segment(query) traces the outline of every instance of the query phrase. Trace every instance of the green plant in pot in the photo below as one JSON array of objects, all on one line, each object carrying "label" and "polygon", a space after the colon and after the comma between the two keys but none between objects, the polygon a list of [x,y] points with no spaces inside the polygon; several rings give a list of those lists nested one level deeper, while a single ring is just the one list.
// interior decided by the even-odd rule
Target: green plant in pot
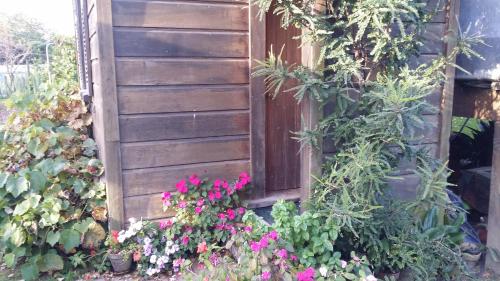
[{"label": "green plant in pot", "polygon": [[136,249],[138,245],[134,239],[139,231],[143,228],[143,221],[137,221],[134,219],[130,219],[130,227],[126,230],[116,231],[112,231],[107,240],[105,244],[109,247],[108,254],[108,258],[110,261],[113,268],[114,272],[119,273],[124,273],[129,271],[132,265],[132,254]]}]

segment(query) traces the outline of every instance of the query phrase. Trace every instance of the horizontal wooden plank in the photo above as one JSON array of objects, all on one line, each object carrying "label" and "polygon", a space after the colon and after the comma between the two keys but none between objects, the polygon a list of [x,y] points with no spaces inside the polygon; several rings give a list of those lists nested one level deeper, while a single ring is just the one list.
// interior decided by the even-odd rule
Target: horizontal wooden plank
[{"label": "horizontal wooden plank", "polygon": [[423,116],[424,123],[427,124],[425,128],[416,132],[415,139],[414,143],[418,144],[423,143],[427,144],[428,143],[435,143],[439,142],[439,138],[440,134],[439,129],[439,115],[435,114],[437,115],[427,115]]},{"label": "horizontal wooden plank", "polygon": [[250,162],[247,160],[239,160],[235,161],[229,161],[177,166],[145,169],[131,170],[124,171],[123,175],[124,197],[158,193],[168,191],[175,191],[175,183],[184,177],[194,174],[196,174],[201,178],[207,178],[211,180],[218,178],[224,178],[228,180],[236,179],[241,172],[248,172],[250,169]]},{"label": "horizontal wooden plank", "polygon": [[156,194],[137,196],[124,198],[124,210],[125,220],[128,220],[129,218],[144,219],[149,219],[147,220],[156,219],[169,217],[172,215],[162,211],[162,196],[161,192]]},{"label": "horizontal wooden plank", "polygon": [[186,87],[118,87],[118,98],[120,114],[155,113],[181,112],[194,111],[228,110],[249,109],[249,91],[248,86],[188,86]]},{"label": "horizontal wooden plank", "polygon": [[391,194],[396,198],[402,200],[414,200],[417,194],[417,190],[420,184],[420,179],[418,175],[414,174],[408,174],[410,175],[405,175],[390,179],[387,182],[390,188]]},{"label": "horizontal wooden plank", "polygon": [[201,32],[170,30],[121,29],[115,28],[114,34],[115,50],[115,55],[118,57],[124,56],[133,57],[216,57],[239,58],[248,57],[248,34],[240,32]]},{"label": "horizontal wooden plank", "polygon": [[427,2],[426,11],[431,12],[433,15],[431,22],[436,23],[442,23],[446,22],[446,3],[449,1],[443,0],[428,0]]},{"label": "horizontal wooden plank", "polygon": [[122,162],[123,169],[132,169],[156,167],[187,164],[204,163],[218,161],[236,160],[249,158],[249,140],[247,136],[238,136],[236,137],[225,137],[185,140],[131,143],[122,144]]},{"label": "horizontal wooden plank", "polygon": [[120,117],[120,138],[122,142],[152,141],[157,140],[168,140],[190,138],[225,136],[241,135],[249,133],[249,111],[208,112],[200,113],[163,114],[124,116]]},{"label": "horizontal wooden plank", "polygon": [[227,59],[181,59],[122,59],[116,59],[117,85],[171,85],[194,84],[246,84],[249,80],[249,64],[248,60]]},{"label": "horizontal wooden plank", "polygon": [[179,28],[206,29],[233,30],[248,30],[249,20],[248,11],[248,7],[240,5],[224,4],[177,2],[168,2],[150,1],[146,2],[128,1],[113,1],[113,26],[146,27]]}]

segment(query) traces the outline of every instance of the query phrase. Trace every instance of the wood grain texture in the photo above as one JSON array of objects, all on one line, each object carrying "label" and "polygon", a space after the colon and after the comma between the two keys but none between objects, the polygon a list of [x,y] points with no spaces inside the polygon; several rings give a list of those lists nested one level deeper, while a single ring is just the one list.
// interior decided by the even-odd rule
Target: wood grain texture
[{"label": "wood grain texture", "polygon": [[420,179],[418,175],[414,174],[410,174],[406,175],[403,175],[393,179],[389,179],[387,182],[390,188],[391,194],[396,198],[402,200],[415,200],[417,193],[417,189],[420,184]]},{"label": "wood grain texture", "polygon": [[130,170],[124,171],[123,176],[124,196],[127,197],[147,194],[158,193],[166,191],[175,191],[175,183],[184,177],[196,174],[201,178],[207,178],[211,180],[218,178],[224,178],[228,180],[236,179],[242,171],[249,171],[250,165],[249,160],[239,160],[235,161],[214,162],[208,163],[167,167],[144,169]]},{"label": "wood grain texture", "polygon": [[249,159],[249,142],[248,137],[241,136],[231,137],[210,138],[186,140],[134,143],[122,144],[122,163],[123,169],[134,169],[198,163],[204,163],[208,162],[245,159]]},{"label": "wood grain texture", "polygon": [[203,84],[245,84],[249,82],[249,65],[248,60],[234,59],[154,59],[127,59],[121,58],[116,60],[117,78],[118,85],[168,85]]},{"label": "wood grain texture", "polygon": [[[294,93],[285,90],[295,87],[296,83],[287,82],[275,98],[270,95],[266,95],[266,193],[279,190],[296,189],[300,187],[300,169],[301,165],[300,152],[300,143],[296,140],[292,139],[293,133],[301,130],[301,107],[293,96]],[[266,53],[272,52],[277,53],[284,47],[281,54],[281,58],[285,61],[287,65],[300,65],[302,61],[300,45],[300,41],[293,38],[301,35],[301,30],[292,26],[286,29],[281,28],[281,15],[276,15],[272,13],[266,13]]]},{"label": "wood grain texture", "polygon": [[103,160],[105,172],[104,176],[106,181],[107,201],[109,216],[108,224],[110,229],[115,230],[122,230],[124,219],[123,198],[119,131],[115,73],[115,58],[113,45],[111,0],[100,0],[95,2],[95,11],[99,20],[97,24],[96,36],[99,38],[97,55],[100,59],[97,63],[92,65],[94,83],[98,81],[99,92],[94,94],[98,96],[97,99],[100,104],[96,113],[99,117],[102,126],[93,132],[96,135],[102,135],[102,146],[99,151],[99,157]]},{"label": "wood grain texture", "polygon": [[249,87],[245,85],[243,86],[197,86],[175,87],[118,87],[118,98],[120,114],[157,113],[201,111],[230,110],[249,109]]},{"label": "wood grain texture", "polygon": [[444,54],[445,50],[445,45],[444,38],[446,25],[442,23],[430,23],[426,25],[424,30],[422,34],[423,44],[419,51],[423,54]]},{"label": "wood grain texture", "polygon": [[150,1],[146,2],[128,1],[113,1],[113,26],[142,27],[177,28],[190,29],[207,29],[230,30],[248,30],[249,17],[248,16],[248,7],[240,5],[226,4],[199,3],[179,2],[168,2]]},{"label": "wood grain texture", "polygon": [[194,31],[162,30],[128,29],[121,29],[115,28],[114,34],[115,48],[115,53],[117,57],[127,56],[130,57],[216,57],[239,58],[244,58],[248,57],[249,48],[248,43],[248,34],[244,32],[205,32]]},{"label": "wood grain texture", "polygon": [[490,120],[499,120],[500,116],[500,91],[496,91],[491,89],[482,89],[465,85],[455,82],[455,87],[453,103],[453,116],[458,116]]},{"label": "wood grain texture", "polygon": [[124,216],[127,221],[130,218],[134,218],[138,219],[141,218],[150,220],[164,218],[173,216],[170,214],[162,211],[162,196],[161,192],[156,194],[150,194],[124,198]]},{"label": "wood grain texture", "polygon": [[[266,115],[265,88],[264,77],[252,77],[250,81],[250,109],[251,115],[250,128],[251,156],[253,184],[254,187],[251,195],[254,199],[264,197],[266,192],[266,163],[265,159],[266,147],[265,135]],[[253,69],[258,66],[257,60],[261,61],[265,59],[266,55],[266,48],[265,44],[266,36],[266,20],[264,16],[261,21],[258,16],[258,7],[255,5],[250,5],[250,47],[250,68]]]},{"label": "wood grain texture", "polygon": [[124,116],[120,116],[120,133],[122,143],[142,141],[167,140],[178,139],[207,137],[241,135],[249,133],[249,113],[246,111],[229,111],[225,112],[184,113],[178,114],[164,114]]},{"label": "wood grain texture", "polygon": [[[440,146],[439,149],[439,158],[443,161],[447,161],[449,157],[450,144],[449,141],[451,134],[451,127],[453,115],[454,86],[455,84],[455,67],[451,65],[447,66],[445,71],[446,79],[443,91],[441,107],[441,117],[438,121],[438,126],[440,134],[439,139]],[[460,0],[449,0],[449,11],[447,15],[447,29],[454,34],[458,34],[458,24],[457,20],[460,10]],[[450,38],[446,46],[446,53],[449,55],[457,44],[456,38]]]},{"label": "wood grain texture", "polygon": [[[490,196],[488,216],[488,228],[487,247],[500,251],[500,122],[495,122],[493,145],[492,175],[491,179]],[[495,273],[500,274],[500,269],[499,262],[496,262],[489,251],[486,258],[486,267],[494,271]]]}]

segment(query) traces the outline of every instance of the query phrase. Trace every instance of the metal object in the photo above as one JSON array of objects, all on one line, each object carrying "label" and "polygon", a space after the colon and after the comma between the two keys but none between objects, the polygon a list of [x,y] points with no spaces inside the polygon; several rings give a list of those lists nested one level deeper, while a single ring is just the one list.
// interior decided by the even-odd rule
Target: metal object
[{"label": "metal object", "polygon": [[457,60],[457,64],[471,73],[469,74],[463,72],[457,69],[457,79],[481,87],[490,88],[493,81],[500,81],[500,50],[498,49],[500,45],[500,0],[460,0],[460,15],[459,17],[461,32],[469,31],[469,34],[481,34],[486,44],[484,45],[475,46],[475,50],[484,57],[484,60],[477,58],[470,59],[463,55],[458,56]]}]

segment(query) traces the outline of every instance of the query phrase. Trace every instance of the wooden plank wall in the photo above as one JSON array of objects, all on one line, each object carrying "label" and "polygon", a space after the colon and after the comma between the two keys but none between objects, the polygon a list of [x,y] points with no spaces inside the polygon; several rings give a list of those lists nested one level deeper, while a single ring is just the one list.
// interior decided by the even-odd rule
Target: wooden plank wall
[{"label": "wooden plank wall", "polygon": [[161,210],[161,191],[175,191],[175,182],[184,176],[196,173],[202,176],[214,177],[223,175],[229,179],[235,178],[239,173],[250,169],[250,118],[249,17],[248,2],[238,0],[166,1],[112,0],[114,50],[116,59],[116,75],[124,204],[124,217],[157,219],[166,216]]},{"label": "wooden plank wall", "polygon": [[[449,20],[447,10],[448,1],[455,1],[453,0],[444,1],[436,0],[429,0],[428,9],[437,11],[431,21],[426,28],[422,35],[425,42],[421,49],[421,56],[413,60],[410,64],[415,65],[429,62],[446,52],[446,45],[443,40],[449,25]],[[419,133],[421,139],[415,142],[416,148],[425,148],[433,155],[439,157],[441,107],[443,88],[440,88],[427,98],[428,102],[438,109],[438,113],[426,112],[424,118],[428,127]],[[403,160],[400,164],[399,170],[395,175],[400,179],[394,179],[389,182],[391,186],[396,187],[395,192],[398,197],[406,198],[415,194],[416,187],[419,183],[418,177],[414,172],[415,164]],[[331,141],[325,140],[323,147],[323,157],[327,157],[335,153],[335,147]],[[324,111],[328,111],[327,107]],[[440,7],[437,6],[440,2]]]}]

